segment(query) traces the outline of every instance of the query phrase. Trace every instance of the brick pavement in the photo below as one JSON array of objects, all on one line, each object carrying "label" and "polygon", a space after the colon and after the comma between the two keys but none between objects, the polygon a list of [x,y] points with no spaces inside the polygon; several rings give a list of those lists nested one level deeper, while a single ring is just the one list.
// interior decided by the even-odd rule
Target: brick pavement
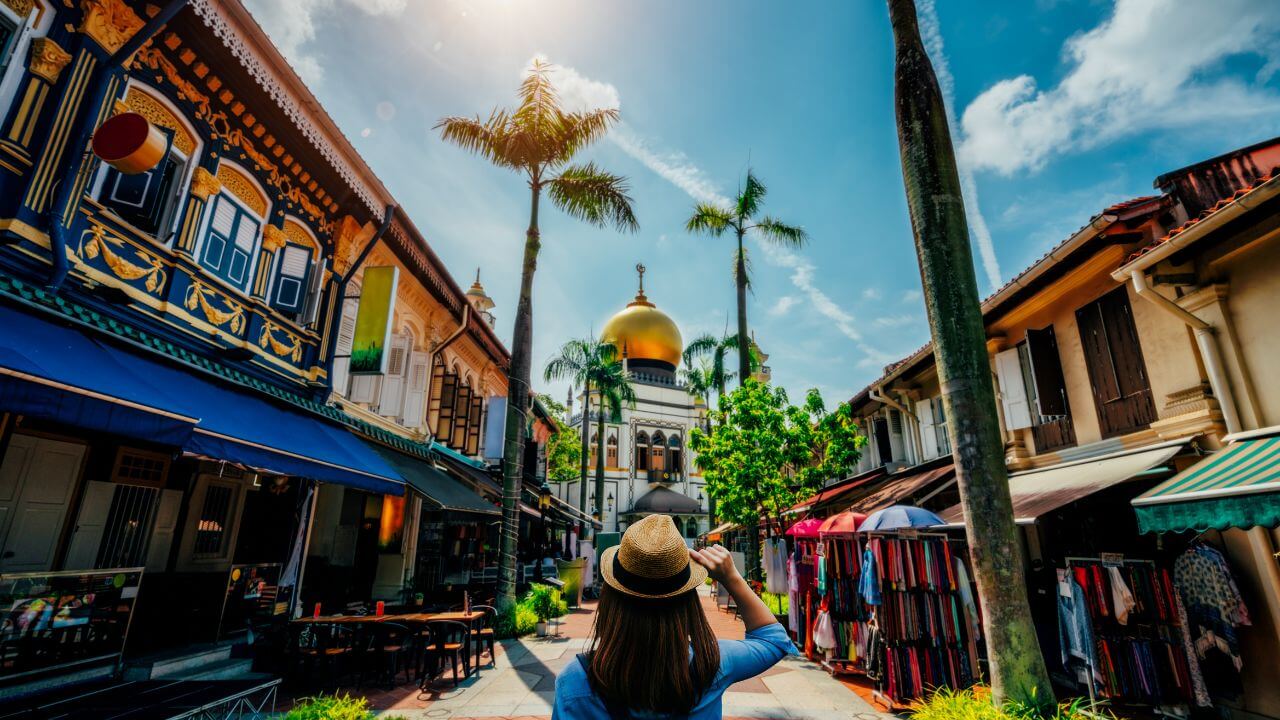
[{"label": "brick pavement", "polygon": [[[444,718],[451,720],[516,720],[549,718],[554,698],[555,676],[585,648],[595,605],[590,602],[564,620],[558,637],[502,641],[492,664],[483,664],[478,675],[464,680],[455,688],[448,679],[436,682],[424,692],[412,684],[389,691],[379,689],[349,690],[354,694],[363,694],[381,717],[399,716],[409,720]],[[771,718],[893,720],[803,657],[789,657],[760,676],[731,686],[724,696],[726,719]],[[713,631],[722,639],[742,639],[745,630],[740,620],[717,609],[709,596],[704,593],[703,600]]]}]

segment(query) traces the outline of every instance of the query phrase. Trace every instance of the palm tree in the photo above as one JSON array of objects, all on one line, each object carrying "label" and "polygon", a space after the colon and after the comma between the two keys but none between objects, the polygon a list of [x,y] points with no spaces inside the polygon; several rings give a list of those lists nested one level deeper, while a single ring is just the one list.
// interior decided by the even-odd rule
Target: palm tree
[{"label": "palm tree", "polygon": [[[734,274],[737,296],[737,338],[748,338],[746,293],[749,282],[744,240],[747,233],[753,231],[764,240],[781,246],[794,248],[802,246],[809,239],[803,227],[786,224],[770,216],[756,217],[767,191],[764,185],[748,169],[745,186],[739,193],[732,208],[724,208],[711,203],[701,202],[695,204],[694,213],[686,223],[687,231],[718,237],[731,230],[736,235],[737,247],[734,263]],[[739,347],[738,379],[741,384],[750,376],[750,354]]]},{"label": "palm tree", "polygon": [[939,374],[946,379],[943,396],[971,559],[985,621],[985,639],[989,653],[993,699],[998,703],[1008,700],[1044,707],[1053,706],[1053,690],[1037,640],[1024,577],[1023,553],[1014,519],[996,400],[991,380],[985,332],[960,183],[943,98],[919,29],[914,0],[888,0],[895,51],[895,100],[902,172]]},{"label": "palm tree", "polygon": [[488,117],[444,117],[436,126],[443,138],[525,178],[531,192],[530,218],[524,245],[521,280],[513,333],[504,438],[503,526],[497,607],[505,614],[515,603],[515,570],[526,412],[529,404],[532,337],[532,285],[541,243],[538,220],[540,199],[544,189],[552,203],[570,215],[602,227],[612,225],[631,232],[638,229],[625,178],[601,170],[594,163],[570,164],[577,152],[603,137],[619,115],[615,108],[577,112],[563,109],[550,78],[552,65],[536,60],[519,89],[517,106],[514,110],[494,109]]},{"label": "palm tree", "polygon": [[[620,414],[622,403],[634,404],[636,397],[627,372],[615,345],[591,338],[570,340],[564,344],[558,354],[549,361],[544,370],[544,379],[548,381],[567,379],[584,387],[585,398],[582,419],[584,433],[589,421],[590,399],[593,390],[599,397],[599,409],[597,413],[595,487],[596,507],[601,508],[600,517],[603,522],[605,423],[605,408],[608,408],[610,416],[615,418]],[[581,481],[579,489],[579,507],[586,513],[586,451],[583,455]]]},{"label": "palm tree", "polygon": [[[696,338],[687,345],[683,354],[683,363],[686,368],[694,368],[694,360],[701,358],[709,361],[706,366],[707,380],[716,391],[718,397],[725,395],[727,385],[737,374],[727,369],[726,361],[728,354],[738,352],[738,334],[733,334],[717,338],[709,333]],[[759,366],[759,359],[754,351],[748,352],[749,371],[753,373]]]}]

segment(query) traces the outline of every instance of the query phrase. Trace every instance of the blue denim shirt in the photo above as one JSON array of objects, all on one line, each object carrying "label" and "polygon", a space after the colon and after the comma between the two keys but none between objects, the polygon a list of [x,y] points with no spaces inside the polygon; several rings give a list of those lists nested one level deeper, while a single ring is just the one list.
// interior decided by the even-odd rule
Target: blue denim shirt
[{"label": "blue denim shirt", "polygon": [[[775,623],[747,632],[742,641],[719,640],[721,664],[714,681],[687,716],[691,720],[717,720],[722,717],[722,695],[731,684],[760,674],[788,655],[798,652],[781,624]],[[590,687],[586,672],[575,658],[557,677],[553,720],[598,720],[609,717],[607,709]],[[636,713],[636,718],[657,718],[668,716]]]}]

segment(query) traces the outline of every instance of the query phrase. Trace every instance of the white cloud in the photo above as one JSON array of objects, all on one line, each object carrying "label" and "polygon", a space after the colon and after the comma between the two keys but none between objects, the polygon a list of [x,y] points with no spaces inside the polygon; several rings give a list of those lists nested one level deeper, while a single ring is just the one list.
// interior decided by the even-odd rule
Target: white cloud
[{"label": "white cloud", "polygon": [[882,299],[882,294],[879,289],[872,287],[866,287],[861,294],[863,299],[873,301]]},{"label": "white cloud", "polygon": [[776,317],[780,317],[786,315],[799,301],[795,296],[785,295],[780,297],[769,311],[769,315]]},{"label": "white cloud", "polygon": [[901,302],[906,303],[914,302],[920,300],[922,296],[921,290],[911,289],[903,292],[901,298]]},{"label": "white cloud", "polygon": [[401,14],[406,8],[408,0],[246,0],[245,4],[298,74],[309,84],[316,84],[323,80],[323,69],[315,55],[303,48],[316,38],[317,18],[324,14],[353,7],[373,16]]},{"label": "white cloud", "polygon": [[[625,123],[619,122],[607,136],[620,149],[697,201],[728,206],[730,201],[695,163],[682,152],[656,149]],[[817,313],[831,321],[835,328],[855,344],[865,355],[876,363],[887,363],[892,357],[866,344],[856,326],[854,317],[817,286],[814,280],[816,269],[812,262],[797,253],[755,239],[758,248],[771,265],[791,271],[790,280]],[[553,63],[555,67],[553,78],[562,99],[572,109],[589,109],[603,107],[621,107],[620,94],[613,84],[589,79],[574,68]],[[540,54],[530,60],[540,59],[547,61],[546,57]]]},{"label": "white cloud", "polygon": [[918,315],[910,314],[902,314],[898,315],[877,317],[873,322],[877,327],[886,328],[893,328],[907,326],[919,323],[922,319]]},{"label": "white cloud", "polygon": [[[973,175],[974,169],[961,153],[957,153],[958,172],[966,211],[966,216],[989,286],[993,290],[1001,286],[1001,274],[995,253],[993,239],[981,209],[977,187]],[[953,139],[958,137],[954,104],[954,81],[944,47],[934,0],[920,0],[918,7],[919,26],[924,44],[935,70]]]},{"label": "white cloud", "polygon": [[[977,97],[963,113],[961,155],[974,169],[991,169],[1005,175],[1042,168],[1053,156],[1097,147],[1127,136],[1158,129],[1199,126],[1208,123],[1274,118],[1280,110],[1280,97],[1274,90],[1219,72],[1225,59],[1241,55],[1263,55],[1280,40],[1280,6],[1272,0],[1217,0],[1213,2],[1186,2],[1182,0],[1115,0],[1113,14],[1096,27],[1067,39],[1062,51],[1069,71],[1056,86],[1043,89],[1027,74],[1001,80]],[[1273,54],[1253,82],[1264,83],[1277,59]]]}]

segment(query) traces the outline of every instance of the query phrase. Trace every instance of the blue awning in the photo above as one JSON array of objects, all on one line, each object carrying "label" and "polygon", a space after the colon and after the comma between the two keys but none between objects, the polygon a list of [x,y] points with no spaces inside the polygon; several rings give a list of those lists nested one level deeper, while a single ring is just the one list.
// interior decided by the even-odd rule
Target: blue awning
[{"label": "blue awning", "polygon": [[83,333],[0,305],[0,410],[124,436],[146,439],[162,444],[182,446],[190,436],[198,417],[185,414],[174,400],[148,379],[152,363],[133,354],[101,343]]},{"label": "blue awning", "polygon": [[403,481],[399,474],[355,435],[340,426],[181,366],[109,343],[90,334],[0,305],[0,409],[96,430],[178,446],[189,453],[249,466],[260,470],[342,484],[381,493],[403,494]]}]

